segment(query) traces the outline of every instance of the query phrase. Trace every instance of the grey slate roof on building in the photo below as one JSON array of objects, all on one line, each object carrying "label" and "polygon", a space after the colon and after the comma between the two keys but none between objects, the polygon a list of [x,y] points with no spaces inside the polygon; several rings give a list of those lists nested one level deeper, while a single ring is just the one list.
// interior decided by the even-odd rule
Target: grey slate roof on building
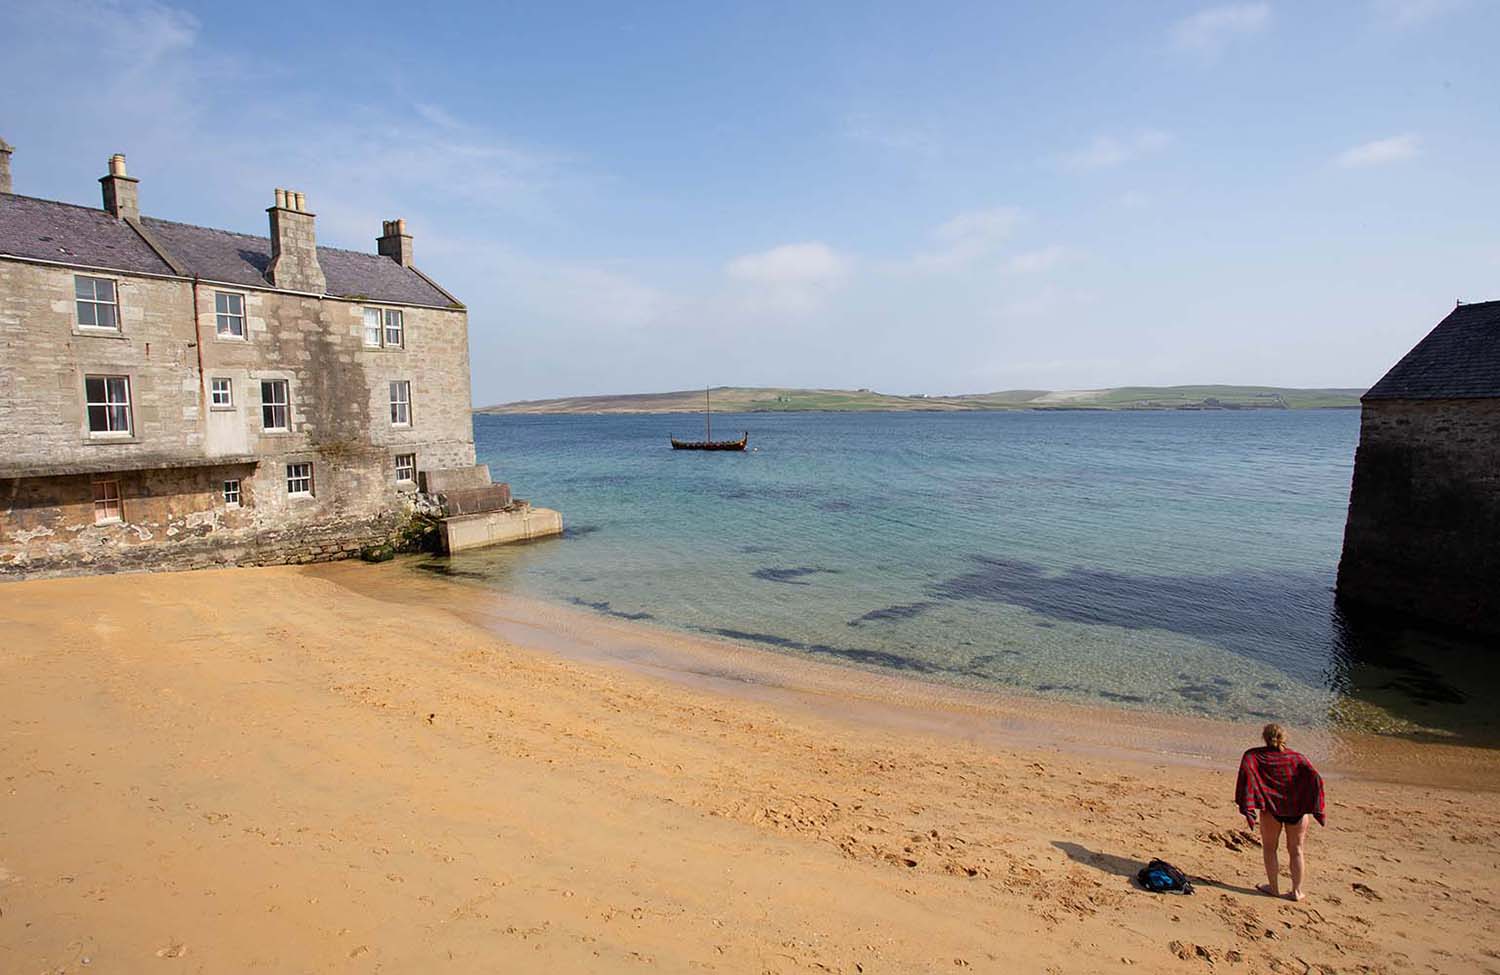
[{"label": "grey slate roof on building", "polygon": [[1500,398],[1500,300],[1458,306],[1366,393],[1362,400]]},{"label": "grey slate roof on building", "polygon": [[[23,196],[0,194],[0,254],[103,269],[173,275],[174,271],[130,225],[103,210]],[[270,239],[142,216],[141,225],[186,273],[211,281],[270,288],[265,276],[271,257]],[[414,270],[381,255],[320,246],[317,252],[330,295],[403,304],[448,307],[451,299]]]},{"label": "grey slate roof on building", "polygon": [[[265,275],[271,259],[270,239],[142,216],[141,223],[186,270],[205,279],[256,286],[267,286]],[[449,299],[413,271],[384,256],[320,246],[317,254],[331,295],[431,306],[448,306]]]},{"label": "grey slate roof on building", "polygon": [[130,226],[103,210],[23,196],[0,194],[0,254],[93,267],[158,274],[173,274],[172,270]]}]

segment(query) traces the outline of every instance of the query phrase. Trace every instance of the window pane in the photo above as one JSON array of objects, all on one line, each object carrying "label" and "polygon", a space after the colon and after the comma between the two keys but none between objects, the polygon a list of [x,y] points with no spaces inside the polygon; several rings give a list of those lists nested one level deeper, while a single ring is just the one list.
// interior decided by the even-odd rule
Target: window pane
[{"label": "window pane", "polygon": [[123,377],[107,377],[105,381],[110,402],[115,403],[123,403],[128,401],[128,381]]},{"label": "window pane", "polygon": [[113,302],[115,298],[114,282],[106,279],[93,279],[95,295],[99,300],[104,301]]},{"label": "window pane", "polygon": [[75,297],[82,299],[93,299],[95,295],[93,284],[93,279],[81,276],[75,276]]},{"label": "window pane", "polygon": [[105,380],[101,377],[86,377],[86,397],[89,403],[102,403],[105,399]]},{"label": "window pane", "polygon": [[89,405],[88,410],[89,432],[108,432],[108,417],[109,407],[102,405]]},{"label": "window pane", "polygon": [[94,303],[86,301],[76,301],[79,324],[85,326],[94,326],[96,323],[95,310],[97,306]]},{"label": "window pane", "polygon": [[112,305],[101,305],[94,306],[96,311],[97,319],[97,323],[99,327],[112,328],[116,328],[116,308]]},{"label": "window pane", "polygon": [[228,300],[228,310],[234,315],[239,316],[243,314],[243,296],[236,294],[232,294],[225,296]]},{"label": "window pane", "polygon": [[127,407],[121,406],[111,406],[109,412],[110,432],[129,432],[129,412]]}]

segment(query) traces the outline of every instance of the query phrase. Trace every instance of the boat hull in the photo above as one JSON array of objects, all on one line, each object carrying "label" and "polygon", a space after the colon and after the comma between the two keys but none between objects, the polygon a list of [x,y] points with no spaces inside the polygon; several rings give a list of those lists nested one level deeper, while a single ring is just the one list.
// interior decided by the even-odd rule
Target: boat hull
[{"label": "boat hull", "polygon": [[681,441],[675,438],[671,438],[671,445],[673,450],[726,451],[745,451],[748,439],[748,432],[738,440],[732,441]]}]

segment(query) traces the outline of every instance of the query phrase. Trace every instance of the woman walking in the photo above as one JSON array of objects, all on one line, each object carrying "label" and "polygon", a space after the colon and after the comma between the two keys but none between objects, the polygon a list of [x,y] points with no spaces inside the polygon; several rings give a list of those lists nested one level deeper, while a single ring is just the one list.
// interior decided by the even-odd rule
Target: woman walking
[{"label": "woman walking", "polygon": [[1321,777],[1305,756],[1287,749],[1285,730],[1273,722],[1262,729],[1265,746],[1246,750],[1241,759],[1236,789],[1236,802],[1249,827],[1254,829],[1259,821],[1267,883],[1257,887],[1269,896],[1280,896],[1278,846],[1281,836],[1285,834],[1292,885],[1285,897],[1294,901],[1303,900],[1304,852],[1310,816],[1321,825],[1326,825],[1324,790]]}]

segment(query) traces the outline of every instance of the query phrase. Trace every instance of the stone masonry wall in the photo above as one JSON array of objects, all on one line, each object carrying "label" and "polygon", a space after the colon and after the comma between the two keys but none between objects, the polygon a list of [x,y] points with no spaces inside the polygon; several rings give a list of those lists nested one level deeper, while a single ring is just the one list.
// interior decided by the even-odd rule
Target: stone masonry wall
[{"label": "stone masonry wall", "polygon": [[[223,561],[279,561],[332,556],[382,538],[402,522],[415,486],[395,482],[395,455],[415,453],[419,471],[474,464],[465,313],[462,309],[404,308],[405,342],[401,348],[365,348],[360,302],[129,275],[108,275],[119,282],[121,334],[85,334],[74,325],[72,269],[0,260],[0,527],[0,574]],[[135,431],[130,439],[101,442],[87,437],[82,376],[97,373],[129,375]],[[285,379],[290,395],[290,430],[276,433],[263,430],[260,383],[264,379]],[[232,291],[245,299],[245,338],[220,337],[215,329],[215,291]],[[92,483],[119,479],[125,524],[93,526]],[[394,379],[411,383],[411,424],[392,426],[388,384]],[[286,466],[300,461],[313,464],[313,496],[289,496]],[[231,380],[232,404],[211,406],[208,390],[214,377]],[[221,489],[229,476],[241,480],[242,507],[226,508]]]},{"label": "stone masonry wall", "polygon": [[[85,330],[76,326],[73,270],[0,260],[0,438],[0,467],[40,467],[48,464],[149,463],[155,458],[193,453],[203,448],[190,284],[186,282],[91,272],[77,272],[116,281],[121,325],[118,333]],[[85,374],[128,375],[132,384],[135,437],[105,442],[88,437],[84,404]]]},{"label": "stone masonry wall", "polygon": [[411,511],[408,505],[364,518],[336,517],[325,521],[303,520],[292,527],[266,527],[256,516],[254,495],[246,489],[241,506],[225,504],[221,489],[223,477],[245,478],[251,469],[244,464],[223,467],[129,472],[116,475],[122,494],[122,521],[108,524],[95,523],[92,489],[97,474],[0,480],[0,504],[9,514],[0,533],[0,578],[148,569],[184,569],[218,565],[240,565],[324,561],[353,557],[366,546],[401,543],[411,528]]},{"label": "stone masonry wall", "polygon": [[1372,401],[1364,406],[1338,583],[1339,597],[1347,602],[1407,614],[1470,631],[1500,633],[1500,467],[1500,400]]}]

